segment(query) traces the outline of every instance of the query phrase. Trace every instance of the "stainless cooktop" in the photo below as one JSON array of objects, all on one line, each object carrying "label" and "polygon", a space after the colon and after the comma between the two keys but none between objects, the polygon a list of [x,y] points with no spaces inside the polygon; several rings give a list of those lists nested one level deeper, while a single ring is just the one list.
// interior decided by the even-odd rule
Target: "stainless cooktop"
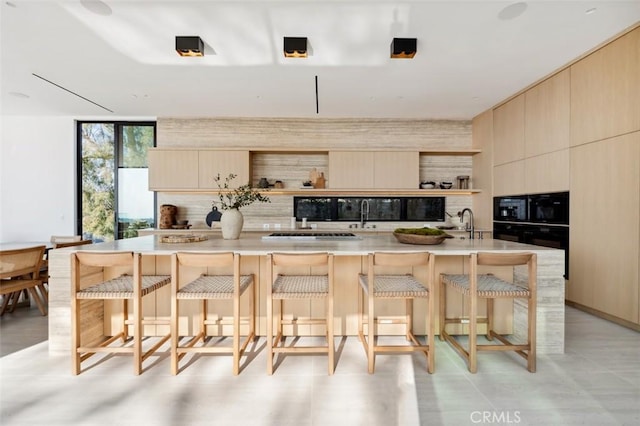
[{"label": "stainless cooktop", "polygon": [[352,233],[346,232],[277,232],[262,237],[262,239],[273,240],[359,240],[362,238]]}]

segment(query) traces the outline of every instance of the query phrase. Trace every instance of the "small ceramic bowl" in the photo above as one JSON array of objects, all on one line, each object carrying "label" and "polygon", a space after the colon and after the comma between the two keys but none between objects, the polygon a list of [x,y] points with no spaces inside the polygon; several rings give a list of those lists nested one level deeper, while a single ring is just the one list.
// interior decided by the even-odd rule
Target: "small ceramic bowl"
[{"label": "small ceramic bowl", "polygon": [[451,189],[452,187],[452,182],[441,182],[440,184],[440,188],[443,189]]},{"label": "small ceramic bowl", "polygon": [[435,183],[433,182],[424,182],[420,184],[420,188],[423,189],[431,189],[435,188]]},{"label": "small ceramic bowl", "polygon": [[176,224],[179,225],[183,225],[181,226],[187,225],[189,221],[187,220],[176,220]]}]

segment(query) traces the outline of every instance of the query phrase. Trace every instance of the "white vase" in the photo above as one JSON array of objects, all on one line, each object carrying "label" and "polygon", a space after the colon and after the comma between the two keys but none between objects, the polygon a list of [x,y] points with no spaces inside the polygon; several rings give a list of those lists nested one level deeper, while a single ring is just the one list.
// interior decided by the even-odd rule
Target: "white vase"
[{"label": "white vase", "polygon": [[224,210],[220,219],[220,223],[223,239],[231,240],[238,239],[242,230],[244,220],[241,212],[237,209],[227,209],[229,210]]}]

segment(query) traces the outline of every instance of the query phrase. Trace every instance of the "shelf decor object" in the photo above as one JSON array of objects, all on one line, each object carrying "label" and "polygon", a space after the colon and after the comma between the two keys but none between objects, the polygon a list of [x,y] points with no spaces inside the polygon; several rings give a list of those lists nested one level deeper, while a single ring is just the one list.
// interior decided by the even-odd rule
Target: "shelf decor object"
[{"label": "shelf decor object", "polygon": [[239,238],[244,222],[243,216],[239,209],[244,206],[247,206],[255,202],[270,202],[270,199],[255,189],[248,183],[232,189],[229,183],[238,176],[231,173],[225,178],[223,184],[219,173],[214,179],[219,189],[218,197],[220,206],[223,211],[220,221],[222,235],[224,239],[234,240]]},{"label": "shelf decor object", "polygon": [[407,244],[424,245],[434,245],[441,244],[446,239],[455,237],[439,229],[429,228],[396,228],[393,233],[394,237],[401,243]]}]

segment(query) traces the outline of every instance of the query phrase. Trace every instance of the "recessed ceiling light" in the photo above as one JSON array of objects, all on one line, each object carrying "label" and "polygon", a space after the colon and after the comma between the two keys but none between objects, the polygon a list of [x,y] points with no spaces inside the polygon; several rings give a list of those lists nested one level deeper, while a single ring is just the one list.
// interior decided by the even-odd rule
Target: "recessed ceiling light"
[{"label": "recessed ceiling light", "polygon": [[25,99],[30,98],[30,96],[24,93],[20,92],[9,92],[9,95],[20,98]]},{"label": "recessed ceiling light", "polygon": [[202,40],[199,36],[175,36],[175,49],[177,53],[181,56],[186,57],[200,57],[204,56],[204,44]]},{"label": "recessed ceiling light", "polygon": [[105,16],[109,16],[112,14],[112,10],[110,6],[103,2],[99,0],[80,0],[81,5],[91,12],[100,15]]},{"label": "recessed ceiling light", "polygon": [[514,19],[520,16],[528,7],[527,3],[523,2],[517,2],[519,3],[514,3],[504,8],[499,12],[498,17],[501,20],[509,20]]},{"label": "recessed ceiling light", "polygon": [[595,13],[597,10],[597,8],[593,7],[593,8],[588,9],[585,11],[585,15],[586,13],[587,15]]}]

